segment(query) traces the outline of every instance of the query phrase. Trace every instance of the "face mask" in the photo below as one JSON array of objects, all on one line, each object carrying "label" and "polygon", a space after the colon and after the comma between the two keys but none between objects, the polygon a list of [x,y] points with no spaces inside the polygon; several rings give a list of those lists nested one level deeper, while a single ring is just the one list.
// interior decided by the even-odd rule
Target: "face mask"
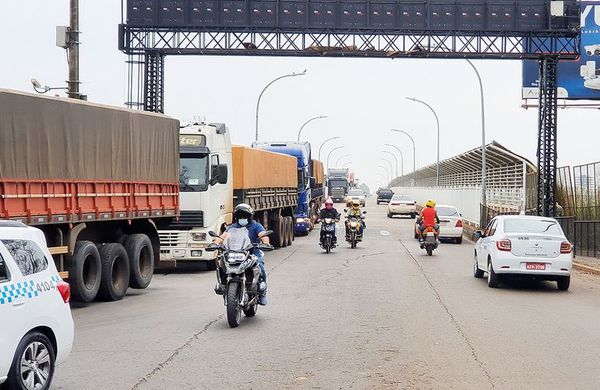
[{"label": "face mask", "polygon": [[238,222],[239,225],[243,227],[247,226],[249,222],[248,219],[239,219]]}]

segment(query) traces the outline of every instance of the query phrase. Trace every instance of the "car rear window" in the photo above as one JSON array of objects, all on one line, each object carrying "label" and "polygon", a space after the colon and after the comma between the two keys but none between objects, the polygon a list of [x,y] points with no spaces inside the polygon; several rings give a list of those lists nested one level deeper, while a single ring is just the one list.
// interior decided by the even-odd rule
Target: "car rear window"
[{"label": "car rear window", "polygon": [[380,190],[379,195],[390,195],[394,193],[390,190]]},{"label": "car rear window", "polygon": [[350,196],[361,196],[365,194],[361,191],[349,191],[348,194]]},{"label": "car rear window", "polygon": [[16,263],[23,276],[26,276],[45,271],[48,267],[48,261],[43,252],[35,242],[28,240],[1,240]]},{"label": "car rear window", "polygon": [[445,217],[453,216],[457,216],[459,215],[458,211],[454,207],[438,206],[435,208],[438,214],[438,216],[447,216]]},{"label": "car rear window", "polygon": [[561,235],[562,232],[558,224],[554,220],[531,219],[506,219],[504,222],[504,229],[505,233],[529,233],[538,234]]},{"label": "car rear window", "polygon": [[8,272],[7,266],[1,254],[0,255],[0,283],[7,281],[10,279]]},{"label": "car rear window", "polygon": [[399,201],[414,201],[409,196],[403,195],[394,195],[392,198],[392,200]]}]

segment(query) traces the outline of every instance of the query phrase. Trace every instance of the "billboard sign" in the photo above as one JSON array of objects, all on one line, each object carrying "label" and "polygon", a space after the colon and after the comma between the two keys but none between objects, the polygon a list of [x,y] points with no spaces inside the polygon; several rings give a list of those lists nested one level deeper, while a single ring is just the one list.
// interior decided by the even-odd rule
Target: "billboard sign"
[{"label": "billboard sign", "polygon": [[[580,59],[572,61],[560,61],[558,68],[558,97],[568,99],[600,100],[600,0],[580,0],[581,12],[581,36]],[[523,64],[523,99],[535,98],[539,97],[539,69],[536,61],[526,60]]]}]

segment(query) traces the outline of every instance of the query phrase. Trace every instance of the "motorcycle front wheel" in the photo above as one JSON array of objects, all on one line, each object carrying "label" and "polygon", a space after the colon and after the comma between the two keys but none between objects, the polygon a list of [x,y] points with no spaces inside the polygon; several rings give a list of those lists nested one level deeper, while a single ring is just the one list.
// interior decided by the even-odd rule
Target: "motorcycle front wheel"
[{"label": "motorcycle front wheel", "polygon": [[227,319],[230,326],[232,328],[238,327],[240,323],[241,318],[240,295],[241,291],[239,282],[232,282],[228,284],[227,293]]}]

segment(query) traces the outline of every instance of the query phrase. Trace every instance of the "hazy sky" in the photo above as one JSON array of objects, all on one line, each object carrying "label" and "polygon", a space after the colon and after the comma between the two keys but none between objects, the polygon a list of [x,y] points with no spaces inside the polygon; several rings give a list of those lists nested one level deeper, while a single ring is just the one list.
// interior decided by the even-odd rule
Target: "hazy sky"
[{"label": "hazy sky", "polygon": [[[264,85],[281,74],[308,69],[306,76],[282,80],[270,88],[262,99],[261,112],[261,140],[294,140],[301,123],[315,115],[329,115],[328,119],[313,122],[304,129],[305,138],[317,146],[326,138],[337,135],[344,136],[338,143],[346,148],[332,153],[332,164],[345,154],[351,154],[352,165],[360,179],[373,187],[382,184],[379,165],[388,165],[380,160],[384,143],[395,143],[405,152],[405,172],[412,170],[412,148],[404,136],[390,133],[388,128],[399,128],[411,132],[417,141],[417,167],[436,162],[435,120],[426,107],[405,100],[404,96],[415,96],[430,103],[439,114],[441,125],[441,157],[446,158],[480,145],[479,91],[475,74],[464,60],[265,58],[196,56],[192,57],[166,57],[166,114],[182,120],[199,117],[211,122],[224,122],[230,127],[234,143],[249,145],[254,138],[254,116],[257,96]],[[55,26],[68,24],[68,0],[1,0],[0,33],[3,38],[0,65],[0,87],[32,91],[30,80],[33,76],[45,84],[55,86],[63,84],[68,75],[65,51],[55,46]],[[126,81],[125,57],[117,48],[117,25],[121,19],[120,0],[81,0],[81,90],[91,101],[119,105],[125,101]],[[521,63],[517,61],[476,61],[484,82],[487,120],[488,142],[494,140],[535,162],[537,131],[537,109],[521,109]],[[575,165],[599,160],[598,110],[579,110],[559,111],[559,165]],[[322,150],[328,152],[335,144],[331,143]]]}]

